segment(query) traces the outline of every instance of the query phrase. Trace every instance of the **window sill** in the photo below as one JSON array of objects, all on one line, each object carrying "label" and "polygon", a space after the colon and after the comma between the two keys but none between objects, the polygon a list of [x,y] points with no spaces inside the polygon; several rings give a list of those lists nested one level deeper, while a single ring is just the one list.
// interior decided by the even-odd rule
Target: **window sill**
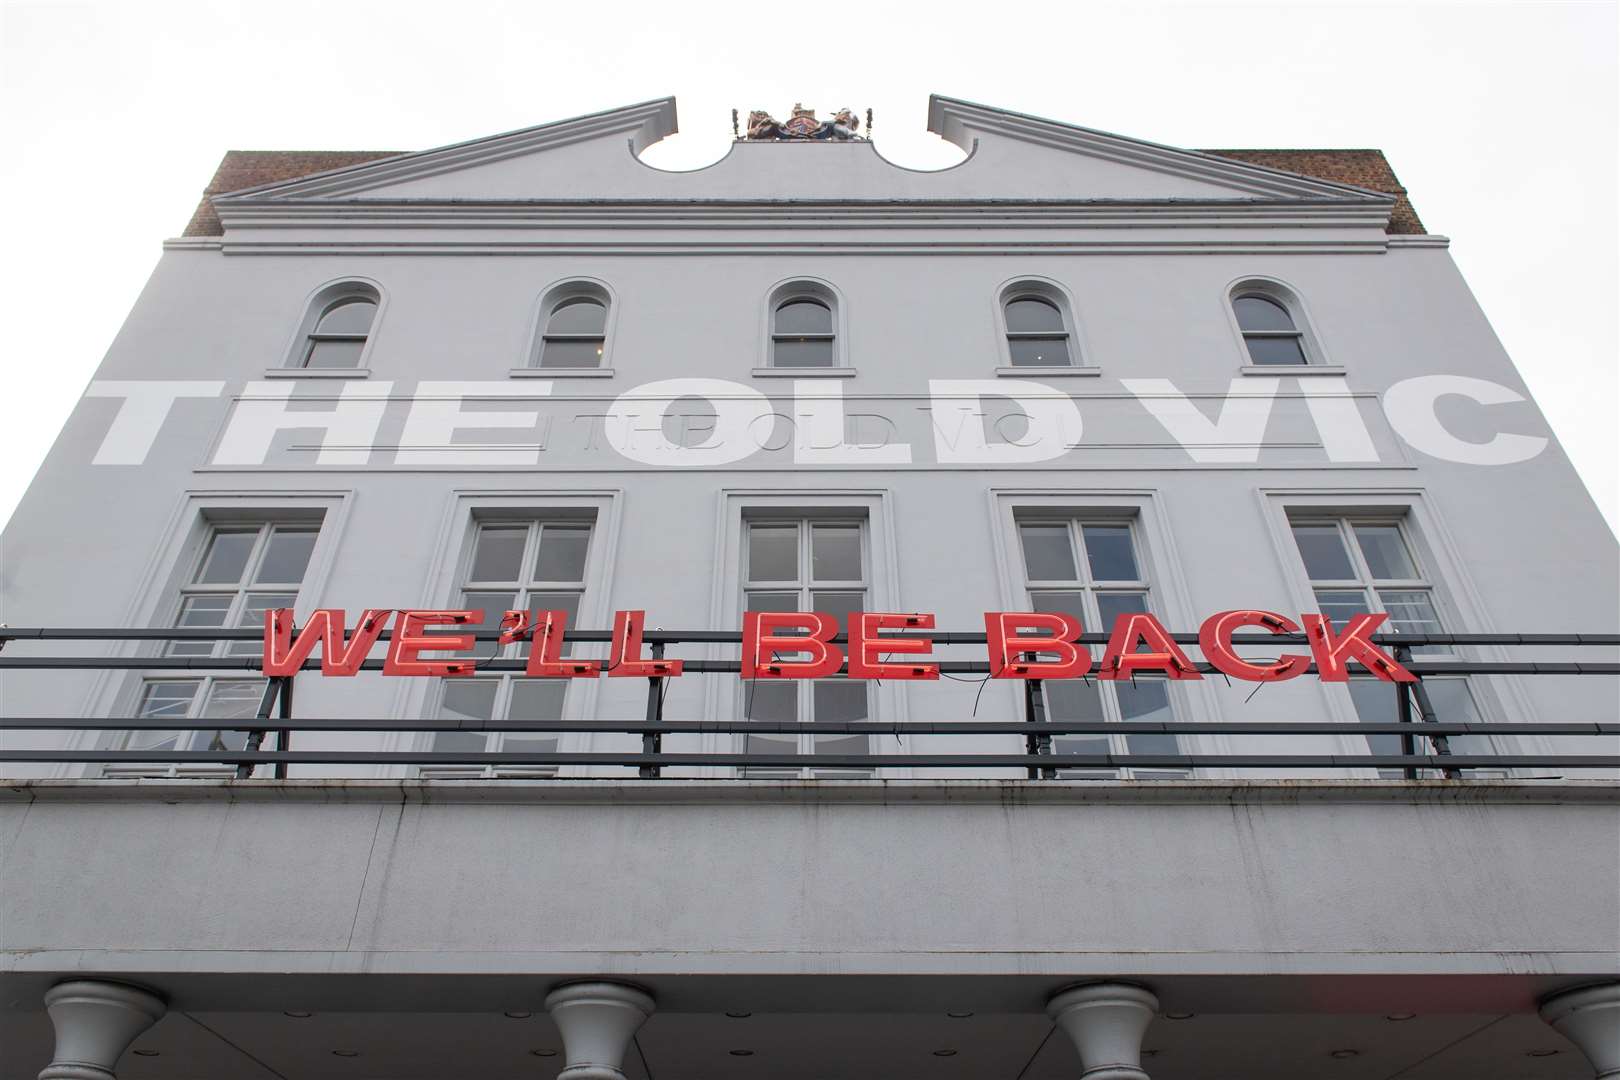
[{"label": "window sill", "polygon": [[368,368],[276,368],[266,370],[263,377],[269,379],[365,379],[370,377],[372,371]]},{"label": "window sill", "polygon": [[1240,367],[1240,373],[1246,376],[1251,375],[1270,376],[1281,375],[1304,376],[1341,376],[1347,373],[1342,365],[1308,364],[1287,364],[1255,365],[1251,364]]},{"label": "window sill", "polygon": [[1016,378],[1020,377],[1037,376],[1044,378],[1061,377],[1097,377],[1101,375],[1101,368],[1093,366],[1002,366],[995,369],[996,376]]},{"label": "window sill", "polygon": [[608,367],[527,367],[508,370],[509,378],[613,378],[616,374],[615,369]]},{"label": "window sill", "polygon": [[805,367],[801,368],[785,367],[756,367],[750,372],[754,377],[779,378],[852,378],[856,376],[856,369],[849,367]]}]

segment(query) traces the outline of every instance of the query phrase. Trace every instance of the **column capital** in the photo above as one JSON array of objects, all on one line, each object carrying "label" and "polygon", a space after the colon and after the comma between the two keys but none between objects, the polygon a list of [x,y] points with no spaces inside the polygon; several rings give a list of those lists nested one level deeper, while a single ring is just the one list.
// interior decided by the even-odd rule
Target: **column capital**
[{"label": "column capital", "polygon": [[162,1018],[167,1009],[163,998],[152,992],[133,985],[95,980],[74,980],[56,984],[43,997],[56,1032],[53,1060],[39,1075],[39,1080],[115,1080],[116,1063],[135,1038]]},{"label": "column capital", "polygon": [[1146,988],[1128,983],[1090,983],[1067,988],[1056,993],[1048,1002],[1046,1012],[1070,1038],[1080,1055],[1084,1080],[1149,1080],[1148,1074],[1140,1066],[1141,1041],[1159,1005],[1157,997]]},{"label": "column capital", "polygon": [[559,985],[546,995],[545,1006],[562,1035],[566,1064],[558,1076],[560,1080],[625,1080],[621,1062],[636,1031],[654,1011],[655,1003],[651,995],[641,988],[630,984],[605,981],[582,981]]},{"label": "column capital", "polygon": [[1594,1066],[1596,1080],[1613,1080],[1620,1077],[1620,981],[1580,987],[1552,995],[1542,1002],[1539,1012],[1542,1019],[1578,1047]]}]

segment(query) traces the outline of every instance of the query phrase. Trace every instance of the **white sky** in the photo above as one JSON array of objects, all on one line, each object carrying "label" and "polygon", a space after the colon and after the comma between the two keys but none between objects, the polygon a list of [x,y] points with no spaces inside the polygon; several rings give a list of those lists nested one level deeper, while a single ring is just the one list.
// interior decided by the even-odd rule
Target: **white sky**
[{"label": "white sky", "polygon": [[959,153],[925,131],[926,96],[932,91],[1183,147],[1379,147],[1386,152],[1428,229],[1453,237],[1452,253],[1613,528],[1620,522],[1620,380],[1617,376],[1617,58],[1617,7],[1613,2],[1376,5],[1087,4],[919,5],[456,3],[148,0],[0,2],[0,168],[7,238],[0,275],[9,318],[0,356],[0,520],[8,518],[135,300],[167,237],[179,235],[225,149],[422,149],[674,93],[683,132],[648,152],[650,163],[684,169],[720,158],[730,141],[730,109],[766,108],[780,117],[799,99],[827,115],[839,105],[876,109],[876,140],[885,157],[917,168],[948,165]]}]

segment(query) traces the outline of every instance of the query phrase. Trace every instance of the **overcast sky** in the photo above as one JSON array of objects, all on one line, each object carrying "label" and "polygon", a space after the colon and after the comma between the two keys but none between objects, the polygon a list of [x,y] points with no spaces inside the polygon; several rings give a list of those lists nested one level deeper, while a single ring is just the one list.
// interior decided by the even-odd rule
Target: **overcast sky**
[{"label": "overcast sky", "polygon": [[943,167],[961,154],[925,131],[926,95],[936,92],[1182,147],[1379,147],[1386,152],[1429,230],[1453,237],[1452,253],[1613,528],[1620,520],[1620,381],[1617,377],[1617,20],[1615,3],[1327,5],[1136,4],[894,5],[387,2],[0,1],[0,162],[6,219],[3,276],[8,322],[0,387],[0,522],[9,516],[134,302],[166,239],[179,234],[225,149],[420,149],[673,94],[682,132],[647,153],[661,167],[688,168],[720,158],[730,141],[730,108],[874,108],[880,152],[903,165]]}]

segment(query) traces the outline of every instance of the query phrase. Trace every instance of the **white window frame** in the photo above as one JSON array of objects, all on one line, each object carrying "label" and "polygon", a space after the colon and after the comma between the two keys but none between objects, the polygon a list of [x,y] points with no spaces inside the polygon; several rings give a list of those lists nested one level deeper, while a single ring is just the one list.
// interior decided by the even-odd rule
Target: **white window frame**
[{"label": "white window frame", "polygon": [[[881,489],[815,489],[785,493],[778,489],[723,489],[719,494],[714,565],[722,569],[715,575],[708,626],[740,631],[745,601],[745,521],[796,518],[833,521],[864,520],[868,611],[911,611],[901,603],[898,557],[892,529],[891,492]],[[903,680],[868,681],[868,719],[903,722],[909,717],[909,690]],[[743,718],[743,680],[725,676],[704,677],[702,716]],[[701,735],[701,753],[741,753],[746,741],[742,734]],[[911,753],[912,737],[906,734],[899,740],[887,736],[870,742],[873,753]],[[909,767],[883,767],[872,773],[874,778],[903,778],[912,775]],[[711,659],[737,659],[738,647],[731,645],[708,649]],[[706,777],[733,776],[736,769],[704,766],[697,774]]]},{"label": "white window frame", "polygon": [[[799,612],[815,611],[813,597],[816,592],[860,592],[863,597],[862,610],[875,610],[870,605],[872,573],[871,528],[865,515],[784,513],[768,511],[753,514],[745,511],[742,522],[744,579],[740,603],[745,611],[750,593],[795,592]],[[863,575],[857,579],[820,581],[813,580],[813,530],[817,524],[858,528]],[[794,526],[797,560],[795,579],[791,582],[771,582],[749,578],[748,538],[751,528]],[[814,687],[825,679],[804,679],[791,682],[796,694],[795,716],[801,721],[814,718]],[[747,699],[757,691],[757,680],[745,680],[741,688],[743,701],[738,705],[737,716],[747,719]],[[798,779],[840,774],[838,767],[807,767],[797,770]],[[815,754],[815,735],[801,732],[794,752],[803,755]],[[868,716],[871,720],[873,680],[857,680],[866,682]],[[844,778],[864,778],[872,776],[871,769],[854,769]],[[744,775],[755,776],[783,771],[769,768],[749,771]],[[872,739],[868,736],[866,752],[872,752]],[[746,749],[746,734],[737,741]]]},{"label": "white window frame", "polygon": [[[1098,376],[1102,371],[1089,360],[1089,350],[1083,340],[1072,296],[1065,286],[1050,278],[1025,275],[1002,283],[995,292],[994,323],[996,328],[999,363],[995,370],[997,377],[1033,378],[1076,376]],[[1036,365],[1014,366],[1011,351],[1011,339],[1021,335],[1010,330],[1006,318],[1007,305],[1016,300],[1026,298],[1043,300],[1055,307],[1062,317],[1070,361],[1068,365]]]},{"label": "white window frame", "polygon": [[[436,598],[438,607],[458,610],[473,555],[473,542],[479,525],[494,521],[594,520],[576,629],[611,629],[614,602],[609,571],[614,565],[621,530],[622,489],[551,490],[461,489],[451,492],[433,549],[434,555],[425,580],[424,597]],[[396,714],[406,716],[437,716],[442,698],[442,678],[398,679]],[[603,678],[571,679],[562,717],[569,720],[595,718]],[[561,733],[557,752],[582,752],[600,748],[592,740],[615,739],[630,748],[631,735],[593,735],[589,733]],[[399,732],[388,737],[385,751],[430,750],[433,732]],[[574,645],[572,654],[583,658],[606,658],[606,645]],[[590,766],[564,766],[554,774],[562,778],[594,775]],[[525,643],[515,651],[525,657],[532,644]],[[621,776],[624,770],[611,768],[602,775]],[[407,775],[421,775],[421,767],[411,766]]]},{"label": "white window frame", "polygon": [[[1345,368],[1331,363],[1321,337],[1316,330],[1300,291],[1280,279],[1266,276],[1249,275],[1229,283],[1223,294],[1224,316],[1236,343],[1240,359],[1240,373],[1247,376],[1309,375],[1342,375]],[[1280,305],[1293,322],[1305,360],[1304,364],[1255,364],[1250,354],[1245,334],[1236,316],[1235,301],[1245,296],[1259,297]]]},{"label": "white window frame", "polygon": [[[1157,491],[1146,489],[1075,489],[993,488],[987,493],[993,522],[994,554],[1004,611],[1030,611],[1030,584],[1026,577],[1019,527],[1025,521],[1065,520],[1103,524],[1130,522],[1139,575],[1153,598],[1150,607],[1157,618],[1172,632],[1196,628],[1196,613],[1185,580],[1168,569],[1187,565],[1180,557]],[[1173,715],[1177,721],[1223,718],[1223,705],[1207,681],[1168,681],[1167,690]],[[1177,734],[1178,748],[1185,753],[1225,754],[1238,752],[1243,746],[1225,734]],[[1002,694],[1002,716],[1020,720],[1025,717],[1023,680],[995,680],[985,692],[987,702],[994,691]],[[1192,770],[1189,778],[1206,779],[1237,775],[1237,770],[1201,768]],[[1093,673],[1102,654],[1102,647],[1093,647]],[[1086,633],[1105,632],[1112,628],[1086,625]],[[1112,696],[1104,693],[1105,709],[1118,709],[1108,699]],[[980,705],[980,716],[986,715],[987,705]],[[1120,591],[1131,591],[1136,586],[1122,586]],[[1079,570],[1089,577],[1089,566]]]},{"label": "white window frame", "polygon": [[[473,515],[462,561],[462,580],[452,607],[468,603],[465,593],[514,591],[514,610],[535,610],[535,593],[578,593],[577,610],[582,611],[588,588],[592,551],[597,541],[598,523],[591,512],[510,515],[496,511]],[[467,581],[476,554],[478,538],[484,528],[505,526],[523,527],[527,530],[518,566],[523,576],[515,582]],[[541,582],[531,575],[548,529],[560,526],[576,529],[586,525],[590,535],[580,582]],[[419,766],[419,775],[430,777],[555,777],[559,769],[545,766],[525,767],[463,765]],[[496,719],[509,715],[517,673],[493,672],[466,677],[472,680],[497,682],[492,714]],[[434,715],[440,714],[451,679],[435,679]],[[500,650],[498,655],[509,660],[526,657],[533,644],[512,645]],[[510,732],[486,732],[486,751],[500,751]],[[472,655],[481,658],[497,655],[494,643],[478,642]],[[561,716],[568,717],[573,685],[584,680],[569,679]],[[485,608],[486,622],[498,626],[499,614]],[[423,749],[431,749],[437,733],[427,732]],[[565,655],[574,655],[580,647],[565,646]],[[579,629],[585,625],[576,621],[568,628]],[[561,750],[562,732],[555,735]]]},{"label": "white window frame", "polygon": [[[540,293],[531,321],[532,331],[524,365],[509,372],[510,377],[567,378],[612,378],[615,374],[613,364],[619,303],[616,293],[607,282],[599,278],[575,276],[552,283]],[[540,362],[548,334],[547,327],[557,309],[566,302],[581,298],[596,300],[605,306],[601,359],[597,365],[542,367]]]},{"label": "white window frame", "polygon": [[[258,491],[184,492],[161,533],[170,539],[149,559],[122,619],[122,626],[169,626],[176,621],[183,589],[189,587],[216,526],[278,524],[318,524],[319,532],[294,605],[295,618],[301,620],[320,605],[349,516],[352,493],[292,491],[269,494]],[[187,681],[187,674],[177,671],[171,679],[156,671],[100,671],[85,699],[83,716],[135,716],[148,681]],[[64,767],[62,775],[225,775],[232,766],[187,766],[181,769],[154,763],[131,764],[127,766]],[[76,732],[71,741],[75,750],[123,746],[127,732]],[[129,659],[165,654],[165,643],[126,642],[112,648],[112,655]],[[254,679],[253,674],[233,672],[216,677],[228,681]],[[311,708],[309,694],[300,694],[303,707]],[[198,695],[192,708],[199,708],[205,694]]]},{"label": "white window frame", "polygon": [[[348,276],[329,281],[319,286],[306,297],[301,318],[285,351],[283,363],[264,372],[265,378],[317,378],[364,379],[370,376],[372,359],[380,327],[383,323],[387,306],[387,295],[379,283],[372,279],[358,276]],[[355,366],[351,368],[310,368],[305,366],[309,349],[309,340],[320,320],[334,305],[346,299],[364,299],[376,304],[376,309]]]},{"label": "white window frame", "polygon": [[[1427,578],[1435,610],[1448,633],[1483,632],[1488,625],[1483,596],[1467,573],[1457,545],[1421,488],[1372,490],[1363,488],[1262,488],[1257,494],[1291,604],[1290,616],[1317,610],[1316,596],[1291,529],[1293,521],[1340,516],[1361,520],[1400,519],[1408,549]],[[1510,719],[1533,723],[1537,718],[1535,707],[1516,677],[1471,675],[1468,682],[1481,722],[1500,722]],[[1316,681],[1326,718],[1346,725],[1360,722],[1346,685]],[[1552,740],[1540,735],[1517,735],[1508,740],[1496,736],[1498,746],[1535,754],[1552,753]],[[1485,661],[1507,661],[1513,659],[1504,646],[1471,646],[1457,649],[1458,657]],[[1366,738],[1348,733],[1331,737],[1335,754],[1366,754]],[[1376,777],[1373,769],[1352,769],[1357,777]]]},{"label": "white window frame", "polygon": [[[751,372],[756,377],[825,378],[852,378],[856,373],[850,361],[849,322],[846,302],[840,291],[829,281],[813,277],[795,277],[778,282],[768,290],[763,308],[762,351],[760,363]],[[833,364],[821,367],[778,367],[775,362],[776,312],[784,304],[798,299],[814,300],[827,306],[831,313],[833,329]]]}]

